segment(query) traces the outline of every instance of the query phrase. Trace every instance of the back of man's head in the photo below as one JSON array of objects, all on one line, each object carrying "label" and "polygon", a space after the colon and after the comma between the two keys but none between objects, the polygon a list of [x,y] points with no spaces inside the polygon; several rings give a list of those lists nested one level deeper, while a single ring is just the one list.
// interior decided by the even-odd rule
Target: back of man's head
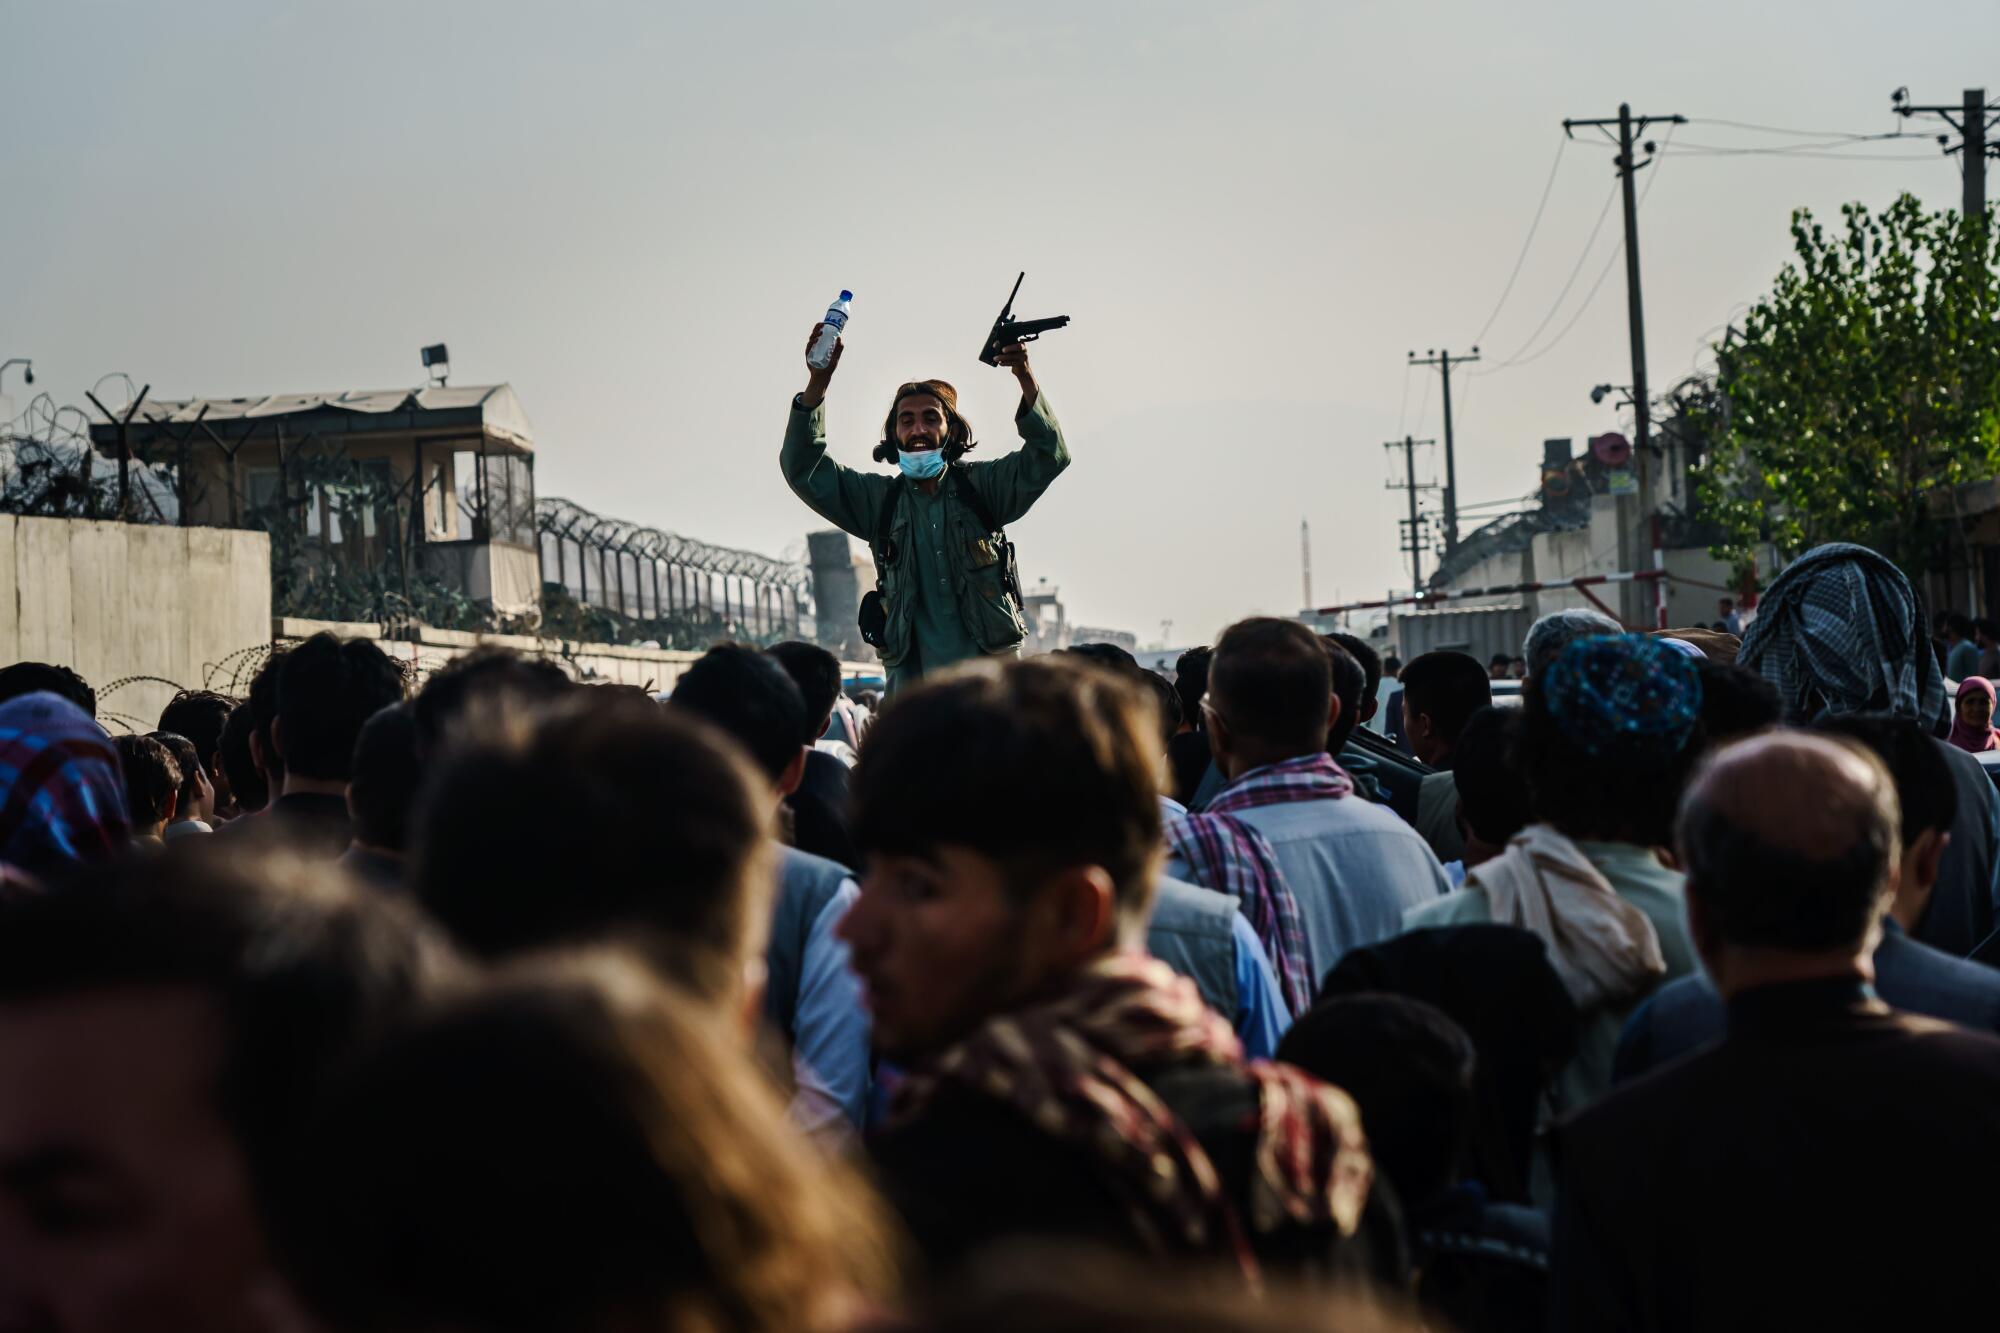
[{"label": "back of man's head", "polygon": [[273,797],[281,783],[285,767],[283,758],[273,743],[273,730],[278,714],[278,688],[284,661],[291,650],[288,645],[272,648],[252,679],[248,697],[252,721],[250,739],[255,762],[266,778]]},{"label": "back of man's head", "polygon": [[702,718],[733,738],[750,755],[771,785],[780,784],[800,758],[808,729],[808,705],[796,682],[776,660],[747,645],[728,643],[714,646],[687,669],[675,683],[668,707]]},{"label": "back of man's head", "polygon": [[1359,720],[1363,721],[1372,712],[1384,671],[1383,658],[1360,636],[1345,632],[1332,632],[1325,637],[1341,646],[1361,667],[1364,673],[1364,692],[1361,711],[1364,716]]},{"label": "back of man's head", "polygon": [[1957,789],[1942,747],[1911,719],[1889,714],[1847,714],[1819,718],[1810,728],[1814,733],[1840,738],[1867,748],[1888,768],[1900,810],[1901,846],[1908,848],[1926,831],[1941,835],[1951,832],[1957,813]]},{"label": "back of man's head", "polygon": [[1695,663],[1702,687],[1701,721],[1703,733],[1710,744],[1719,745],[1776,727],[1782,721],[1783,705],[1777,688],[1758,673],[1737,665],[1717,663],[1705,659]]},{"label": "back of man's head", "polygon": [[1329,999],[1315,1006],[1290,1028],[1279,1047],[1276,1058],[1343,1089],[1356,1100],[1368,1133],[1370,1152],[1406,1206],[1416,1208],[1431,1203],[1451,1185],[1474,1120],[1475,1048],[1463,1029],[1433,1005],[1399,995],[1379,992]]},{"label": "back of man's head", "polygon": [[1873,753],[1856,744],[1812,734],[1778,732],[1739,743],[1720,752],[1691,784],[1680,811],[1678,837],[1694,933],[1705,957],[1721,946],[1811,954],[1858,954],[1865,948],[1886,903],[1900,849],[1900,819],[1891,775]]},{"label": "back of man's head", "polygon": [[452,972],[449,952],[408,907],[355,891],[334,873],[288,858],[249,853],[229,839],[196,839],[178,845],[172,855],[128,861],[95,870],[64,892],[0,901],[0,1008],[42,1006],[66,998],[131,995],[167,990],[188,991],[205,1001],[219,1028],[219,1048],[183,1052],[214,1091],[218,1111],[250,1162],[253,1179],[296,1122],[322,1080],[355,1052],[410,1015],[421,996]]},{"label": "back of man's head", "polygon": [[205,770],[213,765],[224,725],[237,702],[227,696],[211,691],[183,691],[175,696],[162,711],[157,730],[186,737],[193,745],[198,757]]},{"label": "back of man's head", "polygon": [[119,735],[114,742],[124,778],[128,811],[135,829],[150,831],[169,817],[182,781],[181,770],[170,749],[153,736]]},{"label": "back of man's head", "polygon": [[1062,651],[1096,662],[1105,667],[1128,676],[1135,676],[1142,668],[1132,653],[1115,644],[1104,642],[1086,642],[1072,645]]},{"label": "back of man's head", "polygon": [[1961,612],[1953,612],[1947,614],[1946,622],[1948,631],[1954,636],[1963,640],[1971,640],[1975,631],[1975,624],[1971,617]]},{"label": "back of man's head", "polygon": [[436,754],[461,727],[476,730],[508,710],[531,707],[566,694],[575,685],[555,661],[488,644],[450,661],[427,677],[412,703],[420,757]]},{"label": "back of man's head", "polygon": [[1163,748],[1171,745],[1182,716],[1178,691],[1161,676],[1143,667],[1134,655],[1115,644],[1098,642],[1073,645],[1059,651],[1059,655],[1091,664],[1141,688],[1146,697],[1153,701],[1158,711],[1158,730]]},{"label": "back of man's head", "polygon": [[1400,678],[1404,692],[1405,706],[1410,719],[1428,718],[1429,733],[1442,754],[1448,755],[1471,715],[1492,703],[1491,679],[1475,658],[1461,652],[1435,651],[1419,656],[1406,666]]},{"label": "back of man's head", "polygon": [[1606,614],[1582,608],[1572,608],[1552,612],[1541,617],[1531,626],[1525,638],[1523,649],[1529,679],[1538,676],[1576,639],[1598,635],[1615,635],[1623,633],[1623,626]]},{"label": "back of man's head", "polygon": [[809,746],[826,731],[841,690],[841,665],[836,656],[818,645],[797,641],[776,644],[766,651],[784,669],[799,689],[804,701],[807,718],[805,742]]},{"label": "back of man's head", "polygon": [[377,712],[364,723],[355,746],[348,796],[355,841],[374,848],[400,853],[407,845],[409,823],[421,784],[413,704],[404,700]]},{"label": "back of man's head", "polygon": [[268,803],[270,792],[265,776],[256,763],[251,741],[257,725],[254,704],[247,700],[235,706],[226,720],[218,742],[218,756],[233,799],[240,813],[248,814],[263,810]]},{"label": "back of man's head", "polygon": [[1160,851],[1159,760],[1151,708],[1135,685],[1095,665],[1071,661],[1058,654],[1015,663],[968,665],[897,698],[875,725],[854,775],[855,837],[864,853],[928,856],[944,845],[962,847],[1000,865],[1012,883],[1029,884],[1054,870],[1097,865],[1110,875],[1122,915],[1133,920],[1150,906]]},{"label": "back of man's head", "polygon": [[0,669],[0,703],[32,693],[42,692],[53,693],[72,702],[92,717],[96,717],[97,700],[94,689],[77,673],[68,667],[24,660]]},{"label": "back of man's head", "polygon": [[1210,662],[1208,701],[1234,735],[1272,756],[1286,757],[1309,755],[1325,749],[1334,689],[1331,655],[1320,638],[1296,621],[1260,616],[1231,625],[1216,642]]},{"label": "back of man's head", "polygon": [[1490,848],[1502,848],[1533,819],[1527,781],[1518,756],[1522,718],[1517,708],[1488,707],[1474,714],[1463,729],[1454,750],[1453,773],[1463,819],[1473,837]]},{"label": "back of man's head", "polygon": [[667,974],[712,998],[722,998],[743,984],[741,965],[760,944],[772,891],[771,798],[736,744],[690,713],[630,696],[583,689],[455,738],[431,764],[413,832],[412,882],[420,901],[468,948],[486,958],[615,938],[637,943]]},{"label": "back of man's head", "polygon": [[1322,641],[1329,658],[1334,693],[1340,704],[1339,713],[1329,731],[1327,745],[1328,754],[1338,755],[1360,723],[1367,705],[1373,703],[1373,693],[1366,688],[1366,668],[1337,638],[1328,635]]},{"label": "back of man's head", "polygon": [[1187,649],[1176,659],[1174,685],[1180,701],[1182,718],[1187,725],[1197,729],[1205,727],[1200,712],[1200,703],[1207,690],[1212,651],[1208,646]]},{"label": "back of man's head", "polygon": [[404,698],[406,683],[402,670],[372,639],[341,639],[324,631],[304,641],[288,653],[278,679],[277,745],[284,758],[287,775],[312,780],[347,780],[359,731],[370,716]]},{"label": "back of man's head", "polygon": [[166,730],[153,732],[150,737],[164,745],[172,756],[181,778],[177,791],[176,820],[194,819],[200,796],[200,778],[203,768],[194,743],[188,738]]}]

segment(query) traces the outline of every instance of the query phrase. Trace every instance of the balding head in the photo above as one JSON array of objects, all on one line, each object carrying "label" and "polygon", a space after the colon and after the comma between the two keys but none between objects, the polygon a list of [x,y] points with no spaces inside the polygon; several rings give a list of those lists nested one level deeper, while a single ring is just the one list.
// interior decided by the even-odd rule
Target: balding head
[{"label": "balding head", "polygon": [[1690,903],[1707,954],[1709,943],[1798,953],[1857,952],[1865,949],[1893,887],[1900,843],[1900,815],[1891,776],[1874,754],[1844,741],[1798,733],[1771,733],[1725,749],[1699,774],[1682,803],[1678,835]]}]

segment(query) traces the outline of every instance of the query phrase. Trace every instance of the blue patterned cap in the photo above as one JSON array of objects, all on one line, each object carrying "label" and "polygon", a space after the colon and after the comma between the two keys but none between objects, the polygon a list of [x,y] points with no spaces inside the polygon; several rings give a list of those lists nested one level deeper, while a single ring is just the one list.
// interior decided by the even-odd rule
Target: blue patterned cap
[{"label": "blue patterned cap", "polygon": [[1674,757],[1686,746],[1697,722],[1702,699],[1701,682],[1693,660],[1661,642],[1638,635],[1592,636],[1572,642],[1546,671],[1539,686],[1546,709],[1561,734],[1590,757],[1618,757],[1658,763]]}]

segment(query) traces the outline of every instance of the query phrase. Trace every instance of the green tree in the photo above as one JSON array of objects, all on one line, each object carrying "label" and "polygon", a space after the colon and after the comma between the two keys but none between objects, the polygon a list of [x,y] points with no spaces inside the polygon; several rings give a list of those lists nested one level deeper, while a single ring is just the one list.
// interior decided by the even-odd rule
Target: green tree
[{"label": "green tree", "polygon": [[1741,333],[1717,348],[1719,393],[1705,408],[1701,428],[1713,445],[1699,472],[1703,515],[1724,533],[1713,554],[1744,568],[1765,539],[1786,557],[1827,540],[1848,540],[1874,546],[1911,571],[1935,567],[1947,542],[1963,541],[1963,525],[1954,519],[1958,485],[1993,476],[2000,461],[2000,323],[1995,322],[2000,230],[1949,212],[1928,213],[1907,193],[1878,215],[1856,203],[1842,207],[1842,226],[1831,233],[1803,209],[1792,216],[1795,257],[1778,275],[1772,292],[1750,311]]}]

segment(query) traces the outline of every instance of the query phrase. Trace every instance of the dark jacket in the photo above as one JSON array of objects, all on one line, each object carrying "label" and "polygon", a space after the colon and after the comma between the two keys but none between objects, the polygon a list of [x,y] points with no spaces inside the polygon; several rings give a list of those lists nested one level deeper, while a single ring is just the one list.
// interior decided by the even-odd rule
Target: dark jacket
[{"label": "dark jacket", "polygon": [[[1898,1011],[1945,1020],[1975,1030],[2000,1034],[2000,971],[1950,955],[1910,938],[1892,918],[1883,920],[1883,938],[1874,955],[1875,990],[1884,1003]],[[1623,1031],[1613,1067],[1613,1080],[1623,1083],[1721,1038],[1726,1028],[1726,1012],[1720,996],[1704,975],[1679,978],[1661,987],[1634,1012]]]},{"label": "dark jacket", "polygon": [[847,765],[831,754],[817,750],[808,751],[801,786],[787,799],[793,816],[792,843],[799,850],[851,868],[860,865],[859,855],[853,841],[846,814],[850,775]]},{"label": "dark jacket", "polygon": [[2000,909],[1996,909],[1996,891],[2000,891],[2000,794],[1974,755],[1938,741],[1953,775],[1958,798],[1950,838],[1941,861],[1938,882],[1927,911],[1913,932],[1917,939],[1955,956],[1966,957],[2000,926]]},{"label": "dark jacket", "polygon": [[1990,1326],[1996,1228],[1990,1207],[2000,1190],[2000,1039],[1888,1010],[1856,981],[1816,981],[1747,991],[1729,1006],[1729,1033],[1720,1044],[1613,1092],[1566,1127],[1555,1225],[1553,1329],[1605,1333],[1638,1330],[1953,1329]]}]

